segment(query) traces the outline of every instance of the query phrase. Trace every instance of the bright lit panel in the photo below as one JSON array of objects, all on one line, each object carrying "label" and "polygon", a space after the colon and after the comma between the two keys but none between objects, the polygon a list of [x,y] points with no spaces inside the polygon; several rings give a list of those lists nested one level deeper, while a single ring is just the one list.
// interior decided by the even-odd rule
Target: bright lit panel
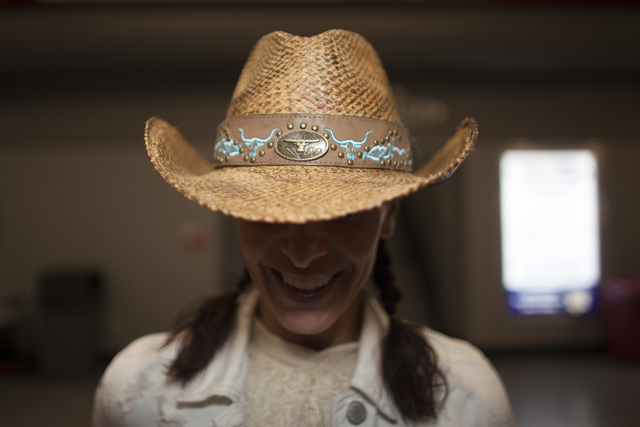
[{"label": "bright lit panel", "polygon": [[578,315],[593,311],[595,288],[600,278],[600,258],[598,216],[597,160],[590,150],[506,150],[500,158],[500,187],[502,266],[502,277],[510,310],[520,314],[554,314],[567,313]]}]

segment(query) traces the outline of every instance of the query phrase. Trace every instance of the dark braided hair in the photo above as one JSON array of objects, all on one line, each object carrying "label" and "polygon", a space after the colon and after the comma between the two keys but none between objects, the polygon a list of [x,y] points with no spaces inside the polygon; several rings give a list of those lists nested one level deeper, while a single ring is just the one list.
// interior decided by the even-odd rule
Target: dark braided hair
[{"label": "dark braided hair", "polygon": [[230,292],[222,295],[208,298],[194,308],[189,309],[179,316],[165,343],[165,346],[176,340],[182,333],[186,332],[177,356],[168,367],[167,373],[168,377],[185,385],[207,366],[228,338],[235,323],[235,317],[238,305],[237,301],[239,296],[245,289],[250,280],[249,272],[245,269],[243,277]]},{"label": "dark braided hair", "polygon": [[[426,340],[419,325],[401,321],[394,317],[396,305],[402,295],[393,283],[394,278],[390,268],[390,258],[385,248],[384,241],[380,241],[373,273],[373,281],[379,289],[381,302],[390,317],[389,332],[382,338],[382,374],[383,380],[403,418],[408,421],[419,421],[435,418],[439,407],[446,397],[447,386],[444,375],[438,367],[435,353]],[[187,311],[178,318],[164,345],[167,345],[184,335],[177,357],[168,367],[168,377],[185,385],[207,366],[228,338],[235,323],[235,315],[238,307],[237,300],[250,281],[249,272],[245,270],[244,276],[230,293],[207,299],[198,306]]]},{"label": "dark braided hair", "polygon": [[390,268],[391,261],[385,247],[385,242],[381,240],[378,246],[377,256],[373,274],[374,284],[379,288],[381,303],[390,317],[389,329],[382,341],[382,375],[385,386],[389,390],[394,402],[405,420],[416,421],[434,419],[447,394],[446,378],[438,366],[436,355],[423,334],[419,325],[399,320],[394,316],[396,305],[401,297],[401,293],[394,285],[394,278]]}]

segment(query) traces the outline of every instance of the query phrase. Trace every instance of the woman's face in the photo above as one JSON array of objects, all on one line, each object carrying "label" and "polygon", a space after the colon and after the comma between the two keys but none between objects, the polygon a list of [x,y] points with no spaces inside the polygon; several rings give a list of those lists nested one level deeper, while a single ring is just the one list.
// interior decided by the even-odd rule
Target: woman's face
[{"label": "woman's face", "polygon": [[360,294],[374,264],[378,239],[390,237],[393,231],[399,205],[398,201],[392,201],[379,208],[336,220],[315,222],[300,225],[292,224],[274,224],[238,220],[239,234],[246,263],[253,282],[260,292],[260,314],[265,326],[278,335],[289,341],[315,348],[321,348],[357,339],[359,330]]}]

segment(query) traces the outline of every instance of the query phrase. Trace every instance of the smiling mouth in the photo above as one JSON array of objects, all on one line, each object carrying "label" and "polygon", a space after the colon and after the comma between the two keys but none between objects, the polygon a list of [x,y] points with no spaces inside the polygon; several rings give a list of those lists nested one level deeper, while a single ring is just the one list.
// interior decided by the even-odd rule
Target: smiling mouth
[{"label": "smiling mouth", "polygon": [[325,276],[310,278],[303,278],[289,275],[285,273],[281,273],[282,277],[284,283],[289,286],[295,288],[299,290],[308,291],[316,290],[325,286],[329,283],[333,276]]}]

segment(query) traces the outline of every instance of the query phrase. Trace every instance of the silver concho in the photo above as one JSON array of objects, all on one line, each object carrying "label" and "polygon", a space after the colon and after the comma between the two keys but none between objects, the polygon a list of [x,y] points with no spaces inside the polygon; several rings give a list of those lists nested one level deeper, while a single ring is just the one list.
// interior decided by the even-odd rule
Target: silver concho
[{"label": "silver concho", "polygon": [[286,159],[294,161],[309,161],[317,159],[325,155],[329,147],[327,140],[324,136],[314,131],[299,130],[285,133],[276,141],[275,150],[278,155]]}]

